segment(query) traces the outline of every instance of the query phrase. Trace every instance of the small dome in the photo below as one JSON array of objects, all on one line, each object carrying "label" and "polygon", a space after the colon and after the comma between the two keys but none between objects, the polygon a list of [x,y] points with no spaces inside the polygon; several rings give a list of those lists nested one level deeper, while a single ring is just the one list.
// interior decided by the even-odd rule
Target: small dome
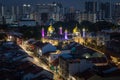
[{"label": "small dome", "polygon": [[73,33],[75,33],[80,31],[77,26],[73,29]]},{"label": "small dome", "polygon": [[54,30],[53,26],[51,24],[48,28],[49,33],[50,32],[53,32]]}]

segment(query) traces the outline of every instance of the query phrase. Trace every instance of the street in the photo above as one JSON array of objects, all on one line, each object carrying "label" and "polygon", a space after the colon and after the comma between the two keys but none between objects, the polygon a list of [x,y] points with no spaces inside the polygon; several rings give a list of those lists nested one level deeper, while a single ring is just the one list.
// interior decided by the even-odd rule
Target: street
[{"label": "street", "polygon": [[30,56],[34,58],[33,59],[31,62],[32,62],[38,66],[41,67],[46,70],[49,71],[54,74],[54,80],[62,80],[63,79],[58,79],[59,77],[59,75],[54,71],[50,70],[49,66],[42,61],[41,60],[41,59],[35,56],[33,52],[28,51],[25,49],[25,45],[24,44],[19,46]]}]

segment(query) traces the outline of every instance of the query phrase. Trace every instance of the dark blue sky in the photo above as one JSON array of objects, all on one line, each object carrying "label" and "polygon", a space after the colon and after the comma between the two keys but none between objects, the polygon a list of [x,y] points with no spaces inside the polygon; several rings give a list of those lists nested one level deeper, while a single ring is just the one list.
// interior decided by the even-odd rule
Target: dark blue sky
[{"label": "dark blue sky", "polygon": [[48,3],[57,2],[61,2],[62,3],[64,7],[70,7],[70,6],[74,7],[78,9],[82,9],[83,7],[84,2],[87,1],[105,1],[103,2],[107,1],[118,2],[120,2],[120,0],[0,0],[0,3],[6,5],[21,5],[25,3],[33,4],[44,3]]}]

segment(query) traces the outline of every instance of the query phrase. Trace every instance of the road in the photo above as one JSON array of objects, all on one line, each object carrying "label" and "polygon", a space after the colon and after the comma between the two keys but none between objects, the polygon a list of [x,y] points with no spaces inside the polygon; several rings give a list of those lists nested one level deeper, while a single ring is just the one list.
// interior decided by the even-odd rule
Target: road
[{"label": "road", "polygon": [[61,80],[63,79],[59,79],[59,75],[57,74],[55,74],[57,73],[53,71],[48,67],[50,66],[46,65],[42,60],[41,62],[41,59],[35,56],[34,57],[34,53],[26,50],[24,45],[20,45],[20,46],[29,56],[33,57],[33,61],[32,62],[38,66],[41,67],[46,70],[49,71],[54,74],[54,80]]}]

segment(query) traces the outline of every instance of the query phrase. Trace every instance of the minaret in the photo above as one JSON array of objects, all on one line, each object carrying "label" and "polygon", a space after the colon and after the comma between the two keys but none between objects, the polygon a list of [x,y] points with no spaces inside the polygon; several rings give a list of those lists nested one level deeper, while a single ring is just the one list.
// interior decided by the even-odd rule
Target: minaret
[{"label": "minaret", "polygon": [[68,39],[68,32],[66,28],[65,33],[65,39]]},{"label": "minaret", "polygon": [[85,38],[85,33],[86,35],[85,30],[85,28],[82,29],[83,32],[83,36],[81,37]]},{"label": "minaret", "polygon": [[60,35],[62,35],[62,27],[59,28]]},{"label": "minaret", "polygon": [[44,38],[45,34],[44,29],[43,27],[41,32],[42,34],[42,38]]}]

